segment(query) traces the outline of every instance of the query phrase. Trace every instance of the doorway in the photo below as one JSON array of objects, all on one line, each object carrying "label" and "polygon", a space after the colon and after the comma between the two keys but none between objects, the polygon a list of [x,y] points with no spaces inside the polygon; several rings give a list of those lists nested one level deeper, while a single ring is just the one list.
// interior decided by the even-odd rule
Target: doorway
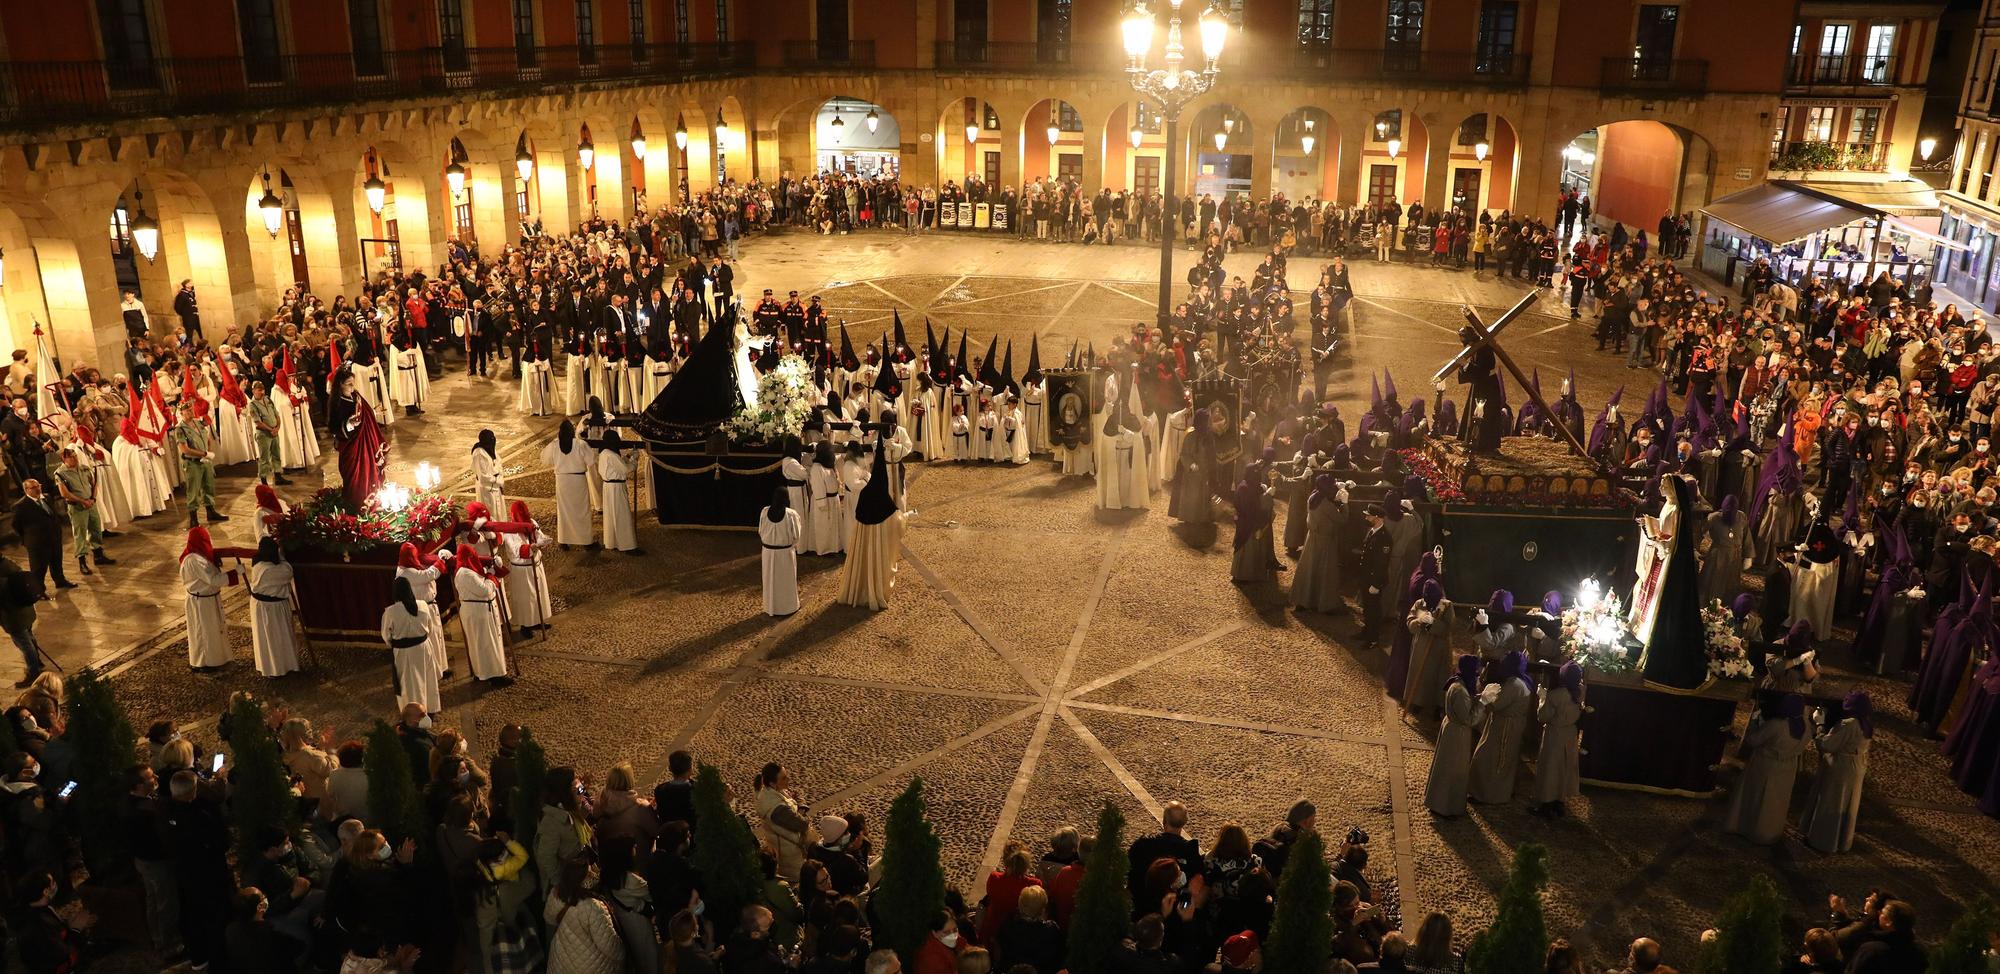
[{"label": "doorway", "polygon": [[1454,205],[1462,205],[1469,211],[1476,211],[1482,208],[1482,200],[1480,194],[1483,171],[1475,168],[1459,168],[1454,170],[1452,186],[1452,201]]},{"label": "doorway", "polygon": [[1396,194],[1397,167],[1392,165],[1373,164],[1370,168],[1368,184],[1368,203],[1375,204],[1394,202]]}]

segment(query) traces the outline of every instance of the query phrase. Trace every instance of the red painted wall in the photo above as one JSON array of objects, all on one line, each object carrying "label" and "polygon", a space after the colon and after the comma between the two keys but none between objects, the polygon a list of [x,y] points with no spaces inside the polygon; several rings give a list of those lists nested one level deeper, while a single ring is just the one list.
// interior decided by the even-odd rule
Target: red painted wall
[{"label": "red painted wall", "polygon": [[240,53],[240,40],[233,3],[228,0],[186,0],[173,6],[171,16],[156,19],[151,25],[156,34],[164,33],[172,58],[233,57]]},{"label": "red painted wall", "polygon": [[1630,226],[1650,227],[1656,225],[1660,216],[1672,208],[1678,186],[1683,151],[1679,135],[1660,123],[1644,121],[1624,121],[1600,127],[1597,155],[1597,186],[1592,209],[1605,220],[1615,220]]},{"label": "red painted wall", "polygon": [[9,43],[8,49],[13,59],[23,61],[95,60],[101,55],[101,42],[90,6],[84,3],[49,3],[44,0],[0,0],[0,28],[5,30]]}]

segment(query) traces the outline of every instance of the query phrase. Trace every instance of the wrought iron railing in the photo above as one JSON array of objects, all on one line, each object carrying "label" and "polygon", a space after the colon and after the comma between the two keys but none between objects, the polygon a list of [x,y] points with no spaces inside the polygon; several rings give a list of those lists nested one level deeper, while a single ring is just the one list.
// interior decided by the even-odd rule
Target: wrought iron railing
[{"label": "wrought iron railing", "polygon": [[1709,62],[1705,60],[1663,58],[1642,56],[1634,58],[1605,58],[1602,63],[1601,88],[1614,92],[1700,94],[1706,91]]},{"label": "wrought iron railing", "polygon": [[875,46],[873,40],[852,40],[844,41],[819,39],[786,41],[783,46],[783,64],[789,68],[872,68],[875,63]]}]

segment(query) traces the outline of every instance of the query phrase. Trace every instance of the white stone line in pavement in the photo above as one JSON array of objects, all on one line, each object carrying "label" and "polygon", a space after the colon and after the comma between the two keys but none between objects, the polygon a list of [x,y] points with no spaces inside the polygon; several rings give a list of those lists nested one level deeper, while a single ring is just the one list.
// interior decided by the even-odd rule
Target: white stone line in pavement
[{"label": "white stone line in pavement", "polygon": [[1069,690],[1063,695],[1066,702],[1073,701],[1084,696],[1178,656],[1211,643],[1243,629],[1247,623],[1238,620],[1211,631],[1160,653],[1148,657],[1084,685]]},{"label": "white stone line in pavement", "polygon": [[982,859],[980,874],[990,873],[999,864],[1007,838],[1017,820],[1053,722],[1061,705],[1062,697],[1095,615],[1101,603],[1129,530],[1129,522],[1115,528],[1050,689],[1041,706],[1040,716],[1007,795]]},{"label": "white stone line in pavement", "polygon": [[1456,335],[1457,329],[1427,320],[1388,306],[1372,299],[1357,296],[1354,300],[1358,303],[1364,304],[1396,316],[1402,317],[1426,326]]},{"label": "white stone line in pavement", "polygon": [[707,725],[737,688],[757,678],[759,665],[778,642],[802,626],[809,617],[817,618],[818,614],[801,611],[779,621],[758,640],[741,653],[735,666],[723,673],[706,701],[692,714],[656,761],[645,769],[642,781],[659,781],[667,776],[666,763],[672,751],[685,748]]},{"label": "white stone line in pavement", "polygon": [[1163,819],[1163,807],[1143,784],[1117,758],[1068,706],[1059,707],[1060,716],[1082,744],[1100,761],[1157,822]]},{"label": "white stone line in pavement", "polygon": [[1403,753],[1405,730],[1399,704],[1384,693],[1382,701],[1385,725],[1388,729],[1386,745],[1386,774],[1391,814],[1393,851],[1396,859],[1399,887],[1405,906],[1402,912],[1405,935],[1412,933],[1410,917],[1422,914],[1418,904],[1414,852],[1413,829]]},{"label": "white stone line in pavement", "polygon": [[1000,657],[1039,698],[1048,694],[1048,689],[1020,659],[1010,644],[1000,639],[987,624],[983,617],[973,610],[953,588],[948,585],[905,543],[900,547],[903,557],[931,589],[939,594],[984,643]]},{"label": "white stone line in pavement", "polygon": [[[1048,333],[1049,328],[1059,322],[1074,323],[1075,319],[1071,319],[1068,313],[1075,304],[1089,289],[1094,282],[1085,282],[1084,286],[1080,287],[1073,293],[1069,297],[1054,315],[1049,316],[1047,321],[1037,328],[1034,334],[1038,337]],[[1111,319],[1115,322],[1120,319]]]},{"label": "white stone line in pavement", "polygon": [[1035,714],[1040,704],[1031,704],[997,717],[976,729],[870,777],[815,800],[814,804],[823,808],[835,807],[871,790],[915,772],[928,763],[986,738]]},{"label": "white stone line in pavement", "polygon": [[1043,698],[1037,695],[857,679],[772,669],[765,665],[758,668],[762,679],[818,685],[982,699],[1001,702],[1040,703]]},{"label": "white stone line in pavement", "polygon": [[969,305],[1004,299],[1015,298],[1025,295],[1071,287],[1078,287],[1079,294],[1084,288],[1079,286],[1090,283],[1088,279],[1064,279],[1057,282],[1010,292],[960,300],[942,304],[934,304],[933,309],[942,312],[952,312]]},{"label": "white stone line in pavement", "polygon": [[[1241,719],[1210,716],[1178,711],[1169,711],[1071,699],[1064,702],[1064,706],[1080,710],[1097,711],[1121,715],[1219,727],[1285,736],[1294,736],[1345,743],[1385,747],[1390,743],[1384,736],[1352,734],[1296,725],[1275,724]],[[1429,750],[1418,745],[1417,750]]]}]

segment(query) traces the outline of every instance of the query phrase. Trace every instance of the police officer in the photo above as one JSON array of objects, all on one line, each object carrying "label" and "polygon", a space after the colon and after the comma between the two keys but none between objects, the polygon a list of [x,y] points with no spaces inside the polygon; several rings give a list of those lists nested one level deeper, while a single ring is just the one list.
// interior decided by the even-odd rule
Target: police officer
[{"label": "police officer", "polygon": [[65,502],[75,544],[75,555],[81,575],[92,575],[91,560],[100,565],[115,564],[115,560],[106,555],[103,548],[104,531],[100,512],[97,507],[95,470],[81,463],[78,452],[64,449],[60,466],[54,471],[52,478]]},{"label": "police officer", "polygon": [[264,382],[258,381],[252,383],[253,395],[248,412],[254,427],[254,436],[258,454],[258,474],[260,482],[283,486],[291,483],[282,473],[279,434],[279,414]]},{"label": "police officer", "polygon": [[197,524],[197,511],[204,509],[210,523],[229,520],[215,508],[214,434],[202,420],[198,419],[193,402],[183,402],[180,407],[180,421],[170,435],[181,459],[185,493],[190,527]]}]

